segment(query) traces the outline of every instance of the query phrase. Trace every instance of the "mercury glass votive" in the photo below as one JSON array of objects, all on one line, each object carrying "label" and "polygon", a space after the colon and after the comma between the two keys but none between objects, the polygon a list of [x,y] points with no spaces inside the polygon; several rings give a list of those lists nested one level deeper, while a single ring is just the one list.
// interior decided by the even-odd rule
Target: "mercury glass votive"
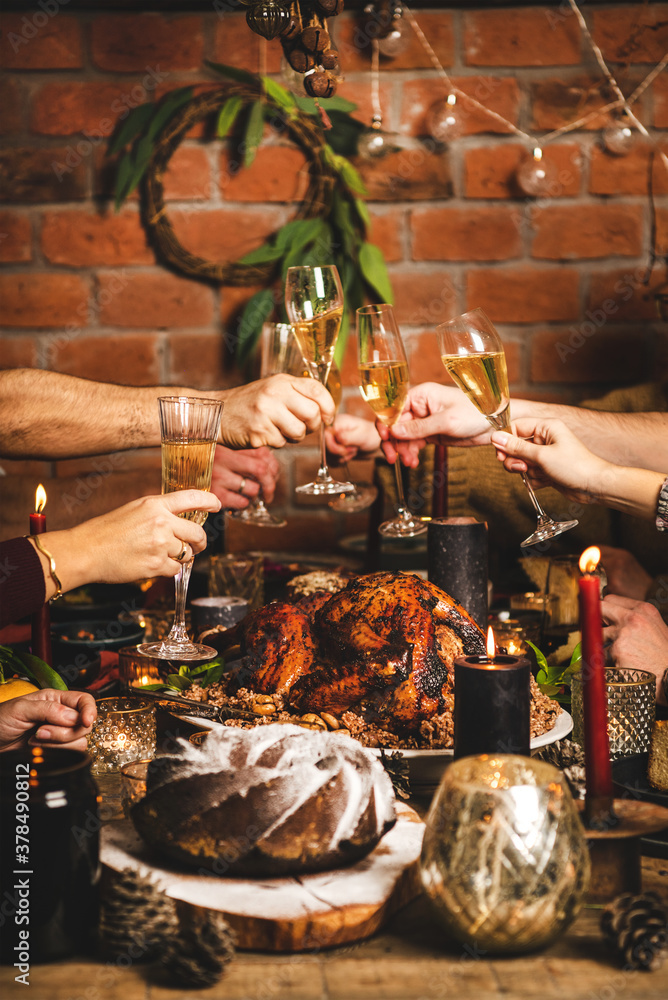
[{"label": "mercury glass votive", "polygon": [[427,817],[420,867],[423,886],[447,932],[458,941],[474,947],[478,953],[525,953],[547,945],[572,922],[581,908],[589,881],[589,858],[583,829],[564,776],[556,767],[533,758],[499,754],[464,758],[454,761],[446,770]]},{"label": "mercury glass votive", "polygon": [[262,606],[264,599],[264,559],[260,553],[253,552],[227,554],[214,554],[209,557],[209,580],[208,584],[209,596],[229,596],[241,598],[247,601],[250,610],[255,610]]},{"label": "mercury glass votive", "polygon": [[[608,711],[608,733],[610,748],[611,759],[647,752],[649,748],[656,707],[656,677],[651,672],[630,668],[610,668],[605,670]],[[571,682],[571,710],[573,718],[573,739],[584,747],[584,716],[582,690],[582,674],[573,674]]]},{"label": "mercury glass votive", "polygon": [[149,759],[155,755],[156,741],[156,726],[153,702],[132,697],[102,698],[97,704],[98,714],[88,739],[88,750],[92,760],[92,773],[99,774],[119,771],[122,765],[127,762],[142,758]]}]

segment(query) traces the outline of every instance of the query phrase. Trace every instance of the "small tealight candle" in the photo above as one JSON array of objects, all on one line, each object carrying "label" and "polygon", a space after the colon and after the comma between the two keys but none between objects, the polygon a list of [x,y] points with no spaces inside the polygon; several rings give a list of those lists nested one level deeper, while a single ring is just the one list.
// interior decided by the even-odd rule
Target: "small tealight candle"
[{"label": "small tealight candle", "polygon": [[530,662],[527,658],[497,653],[492,628],[488,629],[487,656],[476,655],[457,657],[454,662],[455,684],[454,713],[454,758],[472,755],[499,753],[530,755]]}]

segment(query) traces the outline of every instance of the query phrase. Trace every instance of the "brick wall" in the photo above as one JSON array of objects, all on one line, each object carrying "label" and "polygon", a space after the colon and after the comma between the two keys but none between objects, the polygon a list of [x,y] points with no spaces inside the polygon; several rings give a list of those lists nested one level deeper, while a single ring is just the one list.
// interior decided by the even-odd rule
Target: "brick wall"
[{"label": "brick wall", "polygon": [[[206,58],[278,75],[281,47],[252,35],[240,14],[182,13],[10,13],[2,15],[0,121],[4,142],[0,153],[1,367],[36,366],[93,378],[132,384],[183,383],[204,388],[237,384],[241,379],[223,345],[252,289],[211,288],[161,268],[144,238],[135,197],[114,214],[104,142],[124,109],[178,86],[211,83]],[[359,165],[368,187],[373,239],[383,248],[392,275],[398,313],[410,352],[413,381],[443,378],[432,330],[437,323],[479,304],[494,318],[507,345],[513,393],[571,402],[666,372],[666,327],[656,319],[652,292],[665,278],[657,266],[649,288],[641,284],[651,241],[652,214],[647,194],[649,147],[640,137],[629,155],[614,158],[600,147],[601,115],[545,149],[559,179],[550,197],[537,200],[520,195],[515,172],[527,150],[513,134],[479,112],[469,112],[462,137],[447,150],[426,142]],[[559,6],[477,11],[473,9],[418,9],[415,14],[442,62],[459,86],[519,126],[538,135],[610,100],[599,88],[600,74],[574,17]],[[291,215],[302,155],[290,146],[262,150],[251,170],[229,177],[224,152],[195,131],[174,156],[165,185],[170,212],[183,242],[203,255],[232,260],[253,247]],[[153,489],[157,477],[155,455],[124,456],[109,478],[85,460],[49,468],[39,463],[5,463],[3,534],[37,476],[51,473],[62,478],[62,491],[79,489],[86,516],[134,491]],[[593,34],[629,94],[668,49],[668,3],[584,7]],[[382,62],[381,96],[385,127],[407,137],[425,137],[427,110],[447,91],[407,24],[408,45],[398,57]],[[310,474],[317,459],[314,439],[280,453],[285,473],[276,502],[292,513],[291,529],[242,541],[278,547],[316,543],[333,546],[338,535],[364,525],[321,510],[292,507],[294,481]],[[353,12],[332,21],[345,75],[339,93],[356,101],[360,120],[371,121],[369,54]],[[662,141],[668,126],[668,74],[663,73],[638,101],[637,110],[653,136]],[[653,177],[658,248],[668,250],[668,170],[657,160]],[[346,358],[343,406],[351,412],[366,413],[355,386],[354,358]],[[82,516],[82,507],[57,503],[53,513],[59,524]]]}]

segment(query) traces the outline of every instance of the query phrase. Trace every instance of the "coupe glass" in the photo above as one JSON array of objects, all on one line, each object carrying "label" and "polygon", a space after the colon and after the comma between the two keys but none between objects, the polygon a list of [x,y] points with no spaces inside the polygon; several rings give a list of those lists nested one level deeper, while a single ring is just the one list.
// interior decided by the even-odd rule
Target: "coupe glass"
[{"label": "coupe glass", "polygon": [[[358,357],[362,396],[371,407],[378,419],[387,426],[394,424],[401,414],[406,400],[409,384],[409,371],[404,347],[392,307],[387,304],[375,304],[362,307],[357,310],[357,325]],[[382,535],[397,538],[416,536],[427,531],[427,526],[408,509],[405,500],[399,458],[394,463],[397,493],[397,509],[395,518],[380,525],[379,530]]]},{"label": "coupe glass", "polygon": [[[286,370],[282,365],[288,348],[288,335],[292,341],[291,327],[286,324],[265,323],[262,328],[261,341],[261,378],[265,378]],[[283,518],[273,514],[267,509],[261,491],[250,502],[246,508],[228,512],[228,516],[236,520],[261,527],[277,528],[286,526],[287,521]]]},{"label": "coupe glass", "polygon": [[[215,449],[219,431],[223,404],[220,400],[192,397],[177,396],[159,398],[162,458],[162,494],[190,488],[210,490]],[[210,658],[218,654],[214,648],[192,642],[188,636],[185,624],[185,608],[187,592],[193,561],[193,557],[181,565],[175,580],[175,613],[173,625],[167,637],[163,641],[138,645],[138,650],[146,655],[168,659],[191,660]],[[207,512],[194,510],[179,515],[202,525],[206,521]]]},{"label": "coupe glass", "polygon": [[[343,291],[336,266],[299,266],[288,268],[285,293],[285,306],[303,359],[311,376],[326,386],[334,356],[334,352],[343,314]],[[320,465],[315,480],[296,489],[297,493],[318,496],[332,496],[343,493],[352,492],[355,488],[353,483],[336,481],[330,475],[327,467],[324,424],[320,425]]]},{"label": "coupe glass", "polygon": [[[496,329],[482,309],[475,309],[437,327],[441,358],[448,373],[495,429],[511,432],[508,380],[505,353]],[[546,540],[573,528],[578,524],[577,520],[555,521],[545,512],[527,478],[523,472],[522,477],[537,516],[537,530],[520,543],[523,548]]]}]

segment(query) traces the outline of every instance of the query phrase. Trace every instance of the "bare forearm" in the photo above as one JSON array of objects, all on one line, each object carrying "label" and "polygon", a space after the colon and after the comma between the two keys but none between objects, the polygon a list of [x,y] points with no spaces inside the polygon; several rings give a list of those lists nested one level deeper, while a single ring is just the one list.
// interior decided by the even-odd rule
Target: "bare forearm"
[{"label": "bare forearm", "polygon": [[511,402],[512,418],[528,416],[558,418],[595,454],[615,464],[661,472],[668,469],[668,415],[660,412],[642,413],[617,413],[518,399]]},{"label": "bare forearm", "polygon": [[652,520],[656,517],[659,492],[665,478],[664,474],[644,469],[632,468],[608,464],[595,487],[595,497],[597,501],[631,515]]}]

